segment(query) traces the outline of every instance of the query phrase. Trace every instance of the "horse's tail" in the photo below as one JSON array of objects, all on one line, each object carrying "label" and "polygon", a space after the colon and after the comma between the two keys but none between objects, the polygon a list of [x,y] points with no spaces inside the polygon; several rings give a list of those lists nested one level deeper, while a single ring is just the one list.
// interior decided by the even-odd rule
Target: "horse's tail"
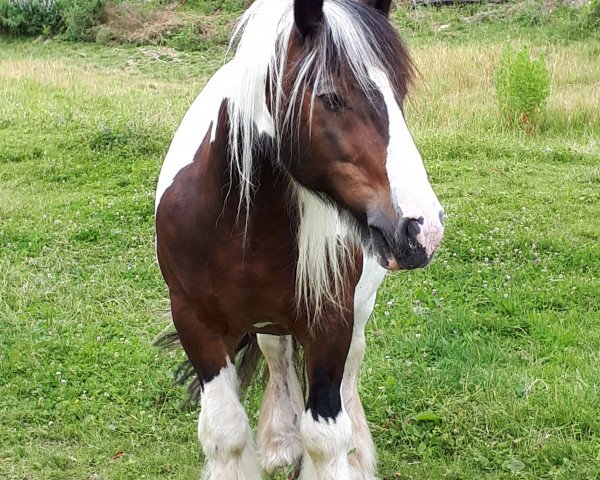
[{"label": "horse's tail", "polygon": [[239,380],[242,391],[246,390],[252,382],[257,371],[262,358],[262,354],[258,345],[256,334],[248,334],[245,335],[237,349],[236,362],[236,366]]},{"label": "horse's tail", "polygon": [[[255,334],[246,334],[242,339],[236,350],[236,366],[242,392],[251,384],[259,366],[259,363],[262,357]],[[198,377],[189,359],[187,357],[175,369],[173,375],[175,385],[188,385],[187,389],[190,397],[190,403],[195,404],[199,402],[202,391],[202,383]],[[178,333],[169,327],[155,338],[153,345],[163,349],[169,350],[181,348],[180,339]]]}]

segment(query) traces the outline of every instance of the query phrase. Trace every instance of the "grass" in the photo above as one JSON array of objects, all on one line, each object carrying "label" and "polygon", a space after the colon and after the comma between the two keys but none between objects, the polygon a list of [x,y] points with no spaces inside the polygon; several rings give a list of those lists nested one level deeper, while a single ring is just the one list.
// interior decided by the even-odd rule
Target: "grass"
[{"label": "grass", "polygon": [[[483,23],[474,30],[430,29],[440,19],[430,17],[408,39],[422,74],[406,113],[435,188],[448,213],[446,236],[437,258],[428,269],[390,276],[381,290],[370,327],[361,391],[379,453],[381,479],[600,479],[600,281],[600,67],[597,41],[565,37],[548,40],[538,28]],[[153,256],[153,194],[158,171],[172,134],[188,105],[224,57],[218,44],[197,53],[159,47],[124,47],[0,40],[0,413],[0,479],[197,479],[201,458],[196,439],[196,409],[185,405],[185,391],[171,387],[171,371],[180,356],[155,350],[149,343],[166,325],[167,294]],[[497,112],[492,85],[493,70],[506,38],[547,55],[552,83],[547,116],[531,134],[505,128]],[[253,421],[260,395],[255,386],[245,397]]]}]

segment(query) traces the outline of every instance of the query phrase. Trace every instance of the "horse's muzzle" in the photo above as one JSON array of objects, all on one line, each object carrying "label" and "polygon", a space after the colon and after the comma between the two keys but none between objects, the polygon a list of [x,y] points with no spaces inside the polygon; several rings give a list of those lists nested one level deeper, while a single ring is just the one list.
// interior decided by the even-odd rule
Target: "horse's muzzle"
[{"label": "horse's muzzle", "polygon": [[408,270],[427,266],[433,257],[434,252],[443,234],[443,226],[428,225],[422,217],[418,219],[401,217],[395,222],[390,221],[382,212],[376,212],[368,217],[369,229],[373,251],[381,265],[388,270]]}]

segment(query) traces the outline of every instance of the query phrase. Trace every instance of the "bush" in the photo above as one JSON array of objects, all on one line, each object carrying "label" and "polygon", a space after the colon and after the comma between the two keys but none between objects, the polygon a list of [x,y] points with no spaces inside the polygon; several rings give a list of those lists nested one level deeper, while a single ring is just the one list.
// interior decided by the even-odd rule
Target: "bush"
[{"label": "bush", "polygon": [[33,35],[48,34],[56,32],[60,30],[62,23],[62,11],[60,0],[0,0],[0,33],[7,33],[11,35]]},{"label": "bush", "polygon": [[504,50],[499,65],[495,72],[494,80],[497,99],[501,113],[509,124],[518,124],[529,131],[535,122],[544,111],[549,94],[550,79],[547,67],[543,58],[532,59],[526,49],[516,52],[509,50]]},{"label": "bush", "polygon": [[585,15],[586,19],[586,23],[589,28],[600,32],[600,0],[590,0],[589,4],[587,5]]},{"label": "bush", "polygon": [[91,28],[102,19],[106,1],[102,0],[0,0],[0,33],[7,33],[11,35],[47,35],[64,33],[65,37],[70,40],[91,40]]},{"label": "bush", "polygon": [[63,18],[64,24],[64,35],[67,40],[93,40],[92,27],[101,22],[104,15],[106,4],[106,0],[63,0],[64,4]]}]

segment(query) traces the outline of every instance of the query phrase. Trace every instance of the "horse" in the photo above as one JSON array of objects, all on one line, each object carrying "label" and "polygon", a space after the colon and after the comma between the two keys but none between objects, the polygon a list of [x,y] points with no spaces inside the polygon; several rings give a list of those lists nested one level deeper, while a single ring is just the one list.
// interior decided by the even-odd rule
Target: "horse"
[{"label": "horse", "polygon": [[[156,249],[159,266],[168,287],[173,325],[199,384],[200,396],[198,435],[204,455],[204,478],[211,480],[256,480],[280,467],[294,468],[296,477],[305,480],[374,480],[376,473],[376,452],[358,391],[359,370],[365,353],[365,326],[375,305],[376,292],[387,272],[424,267],[430,262],[443,234],[443,209],[430,184],[424,165],[404,119],[403,103],[416,71],[406,47],[389,20],[391,0],[257,0],[243,15],[233,34],[231,59],[214,74],[188,110],[174,136],[159,176],[156,198]],[[257,444],[240,396],[240,382],[235,364],[238,350],[255,345],[263,354],[269,374],[259,415]],[[296,345],[303,350],[304,392],[294,364]]]}]

